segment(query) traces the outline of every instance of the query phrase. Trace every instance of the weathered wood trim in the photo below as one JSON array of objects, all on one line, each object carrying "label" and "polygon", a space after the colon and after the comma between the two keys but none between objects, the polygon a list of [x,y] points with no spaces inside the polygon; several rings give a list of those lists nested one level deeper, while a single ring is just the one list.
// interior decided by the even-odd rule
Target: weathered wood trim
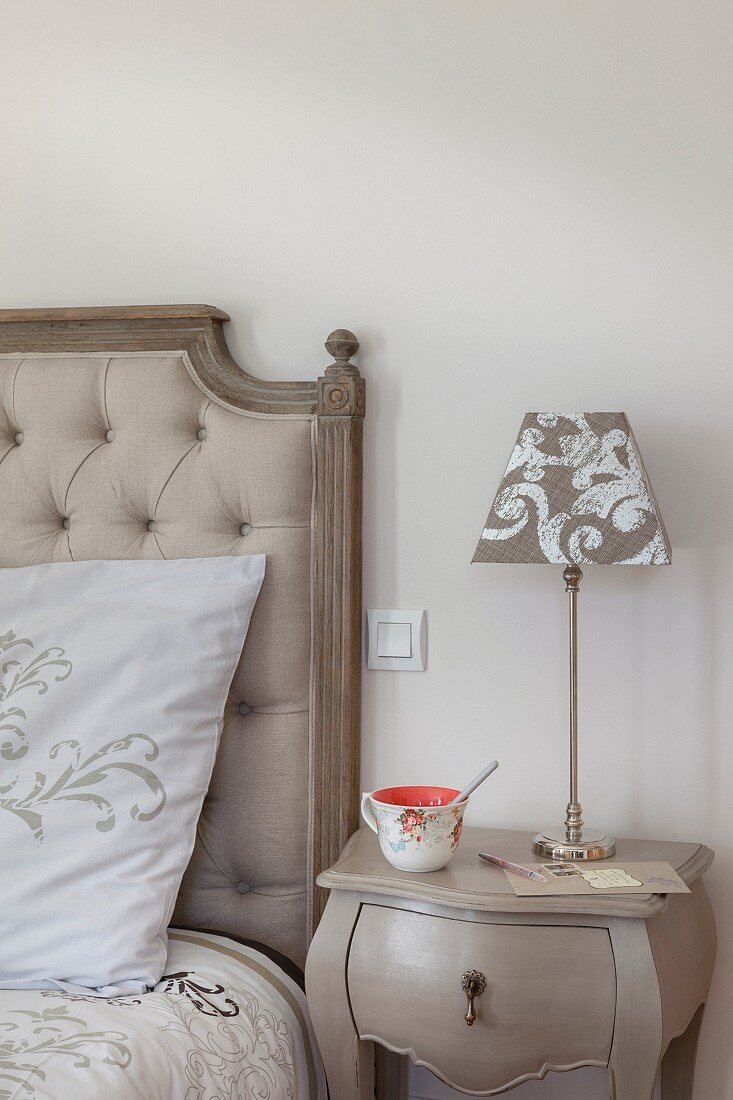
[{"label": "weathered wood trim", "polygon": [[0,309],[0,323],[18,323],[31,324],[41,322],[73,321],[118,320],[134,321],[144,319],[179,318],[214,318],[224,321],[230,320],[229,315],[216,307],[204,304],[192,304],[154,305],[134,306],[54,307],[44,308]]},{"label": "weathered wood trim", "polygon": [[315,878],[337,859],[357,825],[360,746],[362,450],[365,383],[349,360],[359,346],[355,336],[346,330],[336,330],[325,344],[335,360],[318,381],[318,407],[314,430],[315,492],[312,556],[312,620],[313,626],[311,708],[311,805],[309,931],[314,931],[326,902],[326,894],[315,885]]},{"label": "weathered wood trim", "polygon": [[228,316],[212,306],[195,305],[32,310],[0,310],[0,352],[46,354],[137,352],[186,352],[194,381],[213,401],[234,411],[266,415],[290,415],[311,416],[316,412],[317,384],[311,381],[267,381],[250,376],[236,364],[228,351],[222,327]]}]

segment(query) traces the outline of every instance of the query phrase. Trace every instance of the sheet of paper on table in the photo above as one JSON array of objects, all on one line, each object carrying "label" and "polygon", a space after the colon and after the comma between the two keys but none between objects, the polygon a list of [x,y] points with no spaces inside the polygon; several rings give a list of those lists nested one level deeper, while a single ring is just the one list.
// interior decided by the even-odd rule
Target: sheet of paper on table
[{"label": "sheet of paper on table", "polygon": [[652,894],[689,893],[689,889],[668,862],[624,862],[620,864],[609,864],[604,862],[576,863],[551,862],[527,864],[528,868],[539,872],[549,879],[547,883],[518,876],[507,871],[505,873],[516,895],[521,896]]}]

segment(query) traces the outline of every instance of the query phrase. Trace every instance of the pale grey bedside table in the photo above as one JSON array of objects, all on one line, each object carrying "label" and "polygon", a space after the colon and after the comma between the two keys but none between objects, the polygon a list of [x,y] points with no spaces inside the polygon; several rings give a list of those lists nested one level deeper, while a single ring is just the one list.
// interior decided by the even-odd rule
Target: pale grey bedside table
[{"label": "pale grey bedside table", "polygon": [[[393,869],[382,857],[375,834],[365,828],[352,837],[338,862],[317,880],[332,892],[307,957],[306,985],[311,1014],[329,1080],[331,1100],[371,1100],[374,1093],[374,1042],[425,1065],[453,1087],[471,1094],[494,1095],[551,1071],[587,1066],[608,1067],[611,1100],[650,1100],[660,1064],[663,1100],[691,1100],[697,1039],[716,954],[715,924],[702,879],[714,856],[704,845],[619,839],[616,856],[603,866],[631,860],[664,860],[672,864],[693,892],[689,895],[516,898],[502,871],[478,860],[478,850],[494,851],[517,862],[533,861],[530,833],[466,828],[457,855],[445,870],[429,874],[407,874]],[[466,971],[477,971],[485,980],[485,990],[475,998],[476,1023],[466,1025],[467,996],[461,981]]]}]

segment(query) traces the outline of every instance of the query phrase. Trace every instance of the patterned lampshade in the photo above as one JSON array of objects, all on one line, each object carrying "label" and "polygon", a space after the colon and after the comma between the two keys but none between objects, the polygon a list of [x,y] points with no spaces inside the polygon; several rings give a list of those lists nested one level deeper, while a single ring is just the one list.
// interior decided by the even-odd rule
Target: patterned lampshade
[{"label": "patterned lampshade", "polygon": [[639,565],[666,565],[671,563],[671,545],[627,417],[623,412],[590,413],[527,413],[472,561],[476,562]]}]

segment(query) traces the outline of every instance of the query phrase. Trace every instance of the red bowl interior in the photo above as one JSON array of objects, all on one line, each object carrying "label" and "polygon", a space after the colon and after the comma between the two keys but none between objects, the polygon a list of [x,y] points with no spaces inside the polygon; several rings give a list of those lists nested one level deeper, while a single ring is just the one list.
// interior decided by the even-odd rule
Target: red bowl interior
[{"label": "red bowl interior", "polygon": [[458,789],[432,786],[397,786],[379,789],[373,792],[371,797],[376,801],[384,804],[414,807],[435,807],[444,806],[460,793]]}]

